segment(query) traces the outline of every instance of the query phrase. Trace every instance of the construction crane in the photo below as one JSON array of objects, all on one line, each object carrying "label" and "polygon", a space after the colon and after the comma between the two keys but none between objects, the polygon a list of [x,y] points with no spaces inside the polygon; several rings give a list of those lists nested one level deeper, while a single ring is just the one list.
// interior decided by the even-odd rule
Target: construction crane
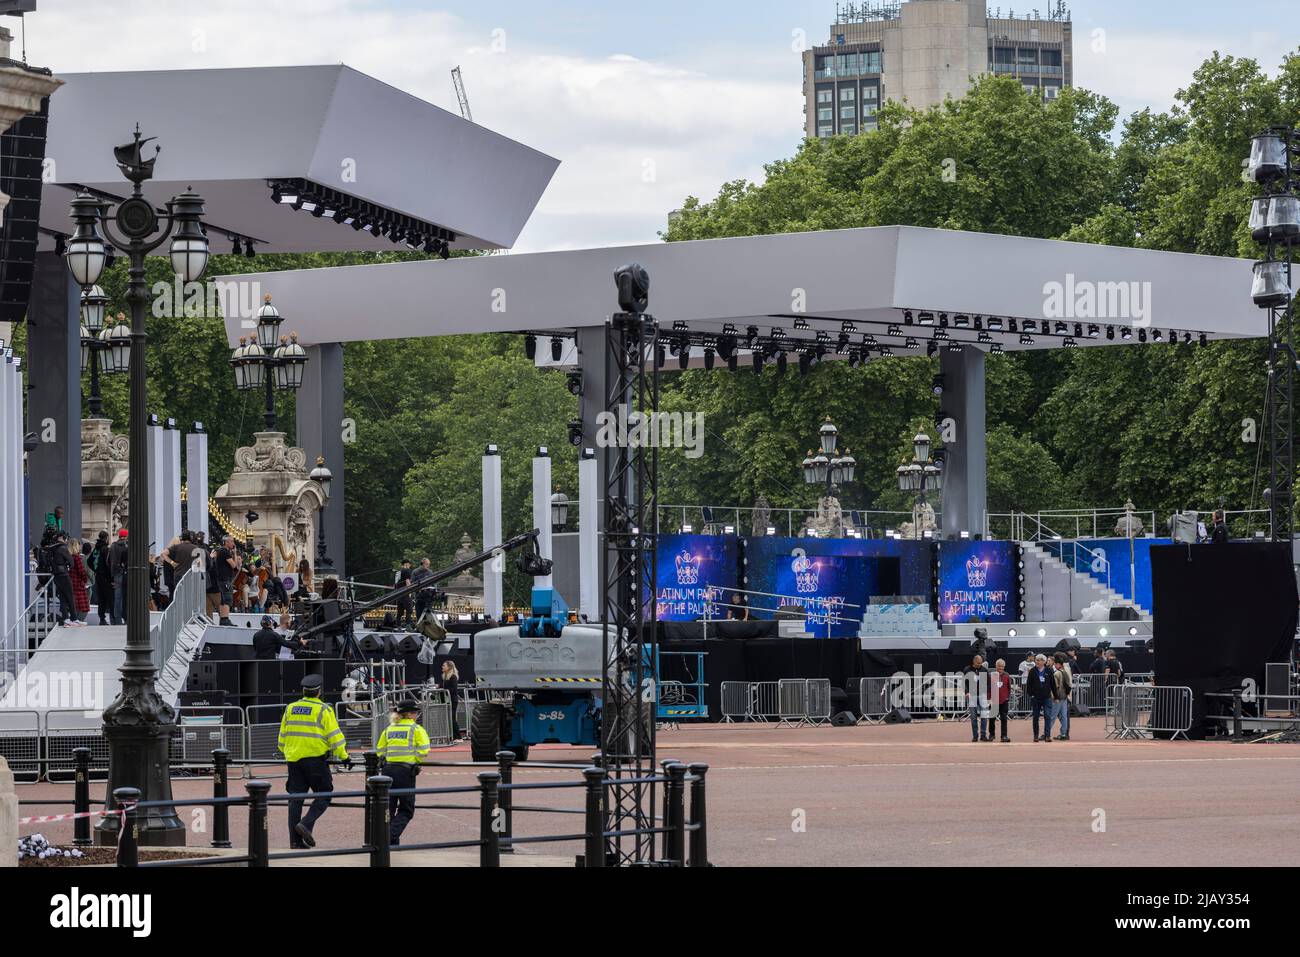
[{"label": "construction crane", "polygon": [[473,119],[463,81],[462,71],[458,64],[451,72],[453,83],[459,103],[459,107],[462,117],[468,121],[473,122]]}]

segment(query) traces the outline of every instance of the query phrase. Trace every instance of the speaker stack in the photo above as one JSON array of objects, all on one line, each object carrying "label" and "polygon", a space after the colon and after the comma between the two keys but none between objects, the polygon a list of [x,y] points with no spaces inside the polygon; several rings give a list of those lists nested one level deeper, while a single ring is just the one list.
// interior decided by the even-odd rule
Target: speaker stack
[{"label": "speaker stack", "polygon": [[0,136],[0,190],[11,196],[0,232],[0,322],[22,323],[28,310],[36,258],[43,169],[45,158],[49,97],[42,101],[40,112],[26,115]]}]

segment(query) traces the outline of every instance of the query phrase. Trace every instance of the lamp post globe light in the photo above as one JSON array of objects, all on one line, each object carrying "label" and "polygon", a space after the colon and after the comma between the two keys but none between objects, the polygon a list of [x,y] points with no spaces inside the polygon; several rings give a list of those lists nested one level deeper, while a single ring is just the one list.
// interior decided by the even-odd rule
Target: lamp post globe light
[{"label": "lamp post globe light", "polygon": [[[129,526],[126,595],[127,639],[120,694],[103,712],[104,734],[109,750],[108,804],[115,788],[137,787],[143,801],[170,801],[169,748],[175,721],[175,711],[157,694],[150,636],[148,547],[150,542],[147,425],[146,312],[150,294],[145,278],[145,258],[171,239],[170,260],[184,283],[199,280],[207,266],[207,241],[202,224],[203,200],[189,190],[168,202],[165,210],[158,210],[143,195],[142,184],[152,178],[157,155],[145,160],[143,149],[148,142],[136,128],[132,142],[113,150],[120,170],[134,188],[110,216],[111,205],[83,190],[71,203],[71,215],[76,227],[64,254],[73,278],[86,290],[86,319],[100,306],[95,290],[114,247],[126,254],[129,261],[128,303],[131,324],[100,332],[112,369],[130,372]],[[159,806],[143,810],[138,816],[139,842],[147,846],[184,845],[186,832],[173,807]],[[120,818],[110,814],[95,829],[98,844],[117,844]]]},{"label": "lamp post globe light", "polygon": [[553,530],[560,531],[564,529],[567,524],[569,508],[569,499],[562,491],[556,491],[551,497],[550,503],[551,507],[551,519]]},{"label": "lamp post globe light", "polygon": [[846,448],[841,454],[838,450],[839,430],[828,416],[819,430],[819,451],[809,450],[801,465],[806,484],[813,486],[824,486],[824,493],[821,497],[828,501],[834,499],[839,488],[856,480],[856,461]]},{"label": "lamp post globe light", "polygon": [[324,493],[325,497],[321,504],[318,515],[319,528],[318,533],[316,560],[316,572],[317,576],[332,574],[334,569],[326,550],[324,516],[326,505],[329,499],[332,480],[332,472],[325,464],[325,460],[322,456],[317,458],[316,465],[308,477],[320,485]]},{"label": "lamp post globe light", "polygon": [[[87,403],[90,416],[97,418],[102,414],[102,397],[99,378],[101,373],[125,372],[129,361],[129,327],[118,337],[115,328],[105,328],[105,313],[108,299],[98,284],[84,288],[81,298],[81,373],[90,375],[90,390]],[[116,356],[111,353],[114,336],[122,340],[122,350],[125,354],[119,369]],[[124,316],[119,315],[119,321],[124,320]]]},{"label": "lamp post globe light", "polygon": [[235,374],[237,388],[243,391],[265,390],[264,424],[267,432],[274,432],[276,425],[274,390],[297,391],[302,385],[305,365],[308,360],[306,351],[298,342],[296,332],[286,336],[279,335],[283,318],[272,304],[269,293],[258,313],[256,341],[251,341],[244,337],[240,337],[240,345],[233,351],[229,362]]},{"label": "lamp post globe light", "polygon": [[919,433],[914,438],[913,453],[913,461],[900,466],[897,471],[899,490],[915,494],[912,508],[913,520],[913,536],[918,539],[923,538],[922,519],[929,492],[938,492],[942,490],[943,476],[942,468],[931,459],[932,441],[926,433]]}]

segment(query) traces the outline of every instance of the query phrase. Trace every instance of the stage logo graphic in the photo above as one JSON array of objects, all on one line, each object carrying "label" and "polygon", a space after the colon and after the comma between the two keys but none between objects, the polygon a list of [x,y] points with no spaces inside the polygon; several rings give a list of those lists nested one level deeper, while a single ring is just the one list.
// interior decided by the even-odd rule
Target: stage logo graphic
[{"label": "stage logo graphic", "polygon": [[988,560],[980,561],[977,557],[973,557],[966,562],[967,581],[970,588],[985,588],[987,584],[989,564]]},{"label": "stage logo graphic", "polygon": [[698,585],[700,574],[700,558],[690,554],[686,549],[675,558],[678,585]]},{"label": "stage logo graphic", "polygon": [[797,549],[792,552],[792,560],[791,567],[795,577],[796,587],[800,594],[811,594],[818,591],[819,583],[819,575],[817,567],[807,556],[806,552],[802,549]]}]

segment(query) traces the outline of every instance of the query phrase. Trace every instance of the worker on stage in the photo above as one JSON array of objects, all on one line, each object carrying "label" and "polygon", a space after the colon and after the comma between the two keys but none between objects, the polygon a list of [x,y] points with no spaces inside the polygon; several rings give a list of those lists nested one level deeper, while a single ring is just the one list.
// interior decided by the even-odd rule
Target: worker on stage
[{"label": "worker on stage", "polygon": [[[376,747],[381,763],[381,773],[392,778],[392,790],[415,789],[420,764],[430,751],[430,740],[426,731],[418,722],[420,707],[416,700],[406,699],[397,704],[397,720],[380,734]],[[398,847],[403,832],[413,817],[416,809],[416,795],[390,796],[390,845]]]},{"label": "worker on stage", "polygon": [[[328,759],[331,752],[345,770],[351,770],[352,762],[333,709],[321,699],[322,677],[317,674],[305,675],[302,681],[302,698],[289,705],[284,712],[279,732],[278,745],[288,762],[287,792],[292,794],[329,793],[334,789]],[[330,797],[318,797],[312,803],[305,817],[301,816],[304,799],[291,799],[288,803],[288,820],[291,848],[310,848],[316,845],[312,832],[314,825],[330,806]]]}]

